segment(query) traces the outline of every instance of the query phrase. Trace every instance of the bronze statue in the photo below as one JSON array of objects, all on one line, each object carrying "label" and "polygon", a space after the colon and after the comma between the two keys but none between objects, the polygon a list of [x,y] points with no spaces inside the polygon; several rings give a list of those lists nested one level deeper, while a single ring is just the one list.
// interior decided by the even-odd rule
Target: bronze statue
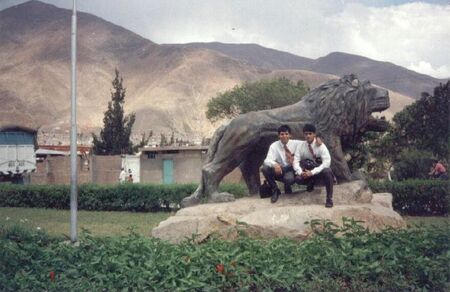
[{"label": "bronze statue", "polygon": [[[292,130],[292,137],[297,138],[302,137],[302,128],[305,123],[311,123],[316,125],[317,131],[329,149],[332,158],[331,167],[339,182],[349,181],[353,179],[352,174],[346,161],[343,149],[359,141],[365,131],[385,131],[388,123],[383,119],[375,119],[371,114],[388,108],[390,104],[387,90],[374,87],[367,81],[361,82],[353,75],[347,75],[340,79],[329,81],[314,89],[295,104],[275,109],[252,112],[238,116],[226,125],[219,127],[214,134],[209,147],[207,160],[202,169],[202,176],[200,184],[194,193],[182,201],[182,207],[198,204],[201,199],[205,197],[214,201],[221,201],[221,196],[218,192],[218,187],[223,177],[239,166],[250,193],[254,194],[258,193],[260,182],[259,170],[270,144],[277,139],[277,128],[282,124],[288,124]],[[223,198],[224,202],[231,198]]]}]

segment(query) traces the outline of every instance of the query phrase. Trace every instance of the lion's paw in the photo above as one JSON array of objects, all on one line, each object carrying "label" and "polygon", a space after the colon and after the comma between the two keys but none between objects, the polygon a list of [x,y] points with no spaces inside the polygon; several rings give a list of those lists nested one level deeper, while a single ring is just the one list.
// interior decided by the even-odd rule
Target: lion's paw
[{"label": "lion's paw", "polygon": [[180,203],[182,208],[190,207],[191,206],[198,205],[200,203],[200,199],[194,194],[191,195],[182,199],[181,203]]},{"label": "lion's paw", "polygon": [[208,203],[213,203],[230,202],[235,201],[235,199],[234,195],[227,192],[223,192],[219,193],[218,192],[214,192],[214,193],[210,195],[208,199]]}]

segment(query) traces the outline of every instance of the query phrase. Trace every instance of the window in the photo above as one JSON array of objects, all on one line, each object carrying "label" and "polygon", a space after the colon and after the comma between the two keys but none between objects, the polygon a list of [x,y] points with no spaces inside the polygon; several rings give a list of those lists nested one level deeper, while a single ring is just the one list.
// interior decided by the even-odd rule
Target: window
[{"label": "window", "polygon": [[163,154],[175,154],[179,153],[179,150],[165,150],[160,152]]},{"label": "window", "polygon": [[149,152],[147,153],[148,159],[156,159],[156,152]]},{"label": "window", "polygon": [[29,144],[34,145],[34,140],[33,142],[34,137],[32,134],[21,132],[0,132],[0,145],[25,145]]}]

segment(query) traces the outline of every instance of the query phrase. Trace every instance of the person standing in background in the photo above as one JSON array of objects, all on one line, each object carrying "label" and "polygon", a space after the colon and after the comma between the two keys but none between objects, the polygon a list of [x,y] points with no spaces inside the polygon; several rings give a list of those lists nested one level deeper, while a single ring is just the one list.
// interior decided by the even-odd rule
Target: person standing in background
[{"label": "person standing in background", "polygon": [[122,166],[121,171],[119,177],[119,183],[123,183],[127,181],[127,174],[124,168]]}]

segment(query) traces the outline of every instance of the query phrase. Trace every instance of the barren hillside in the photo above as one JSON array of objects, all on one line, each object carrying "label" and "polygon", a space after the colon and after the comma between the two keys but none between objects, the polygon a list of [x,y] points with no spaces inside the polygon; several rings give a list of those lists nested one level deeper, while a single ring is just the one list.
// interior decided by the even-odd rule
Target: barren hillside
[{"label": "barren hillside", "polygon": [[[268,70],[210,49],[156,44],[132,32],[89,14],[78,13],[78,80],[77,97],[79,130],[88,138],[90,132],[102,126],[103,113],[107,108],[115,67],[120,70],[126,89],[126,112],[137,112],[134,134],[152,130],[158,137],[160,132],[170,134],[173,130],[178,138],[199,139],[209,137],[217,126],[210,123],[205,116],[206,104],[210,98],[245,81],[284,76],[293,80],[303,80],[312,88],[336,76],[302,70]],[[36,1],[32,1],[0,11],[0,118],[0,125],[16,123],[26,126],[39,127],[48,133],[67,133],[70,119],[70,11]],[[400,104],[393,110],[399,110],[409,97],[399,96],[400,102],[396,102],[396,95],[392,95],[392,104]]]}]

